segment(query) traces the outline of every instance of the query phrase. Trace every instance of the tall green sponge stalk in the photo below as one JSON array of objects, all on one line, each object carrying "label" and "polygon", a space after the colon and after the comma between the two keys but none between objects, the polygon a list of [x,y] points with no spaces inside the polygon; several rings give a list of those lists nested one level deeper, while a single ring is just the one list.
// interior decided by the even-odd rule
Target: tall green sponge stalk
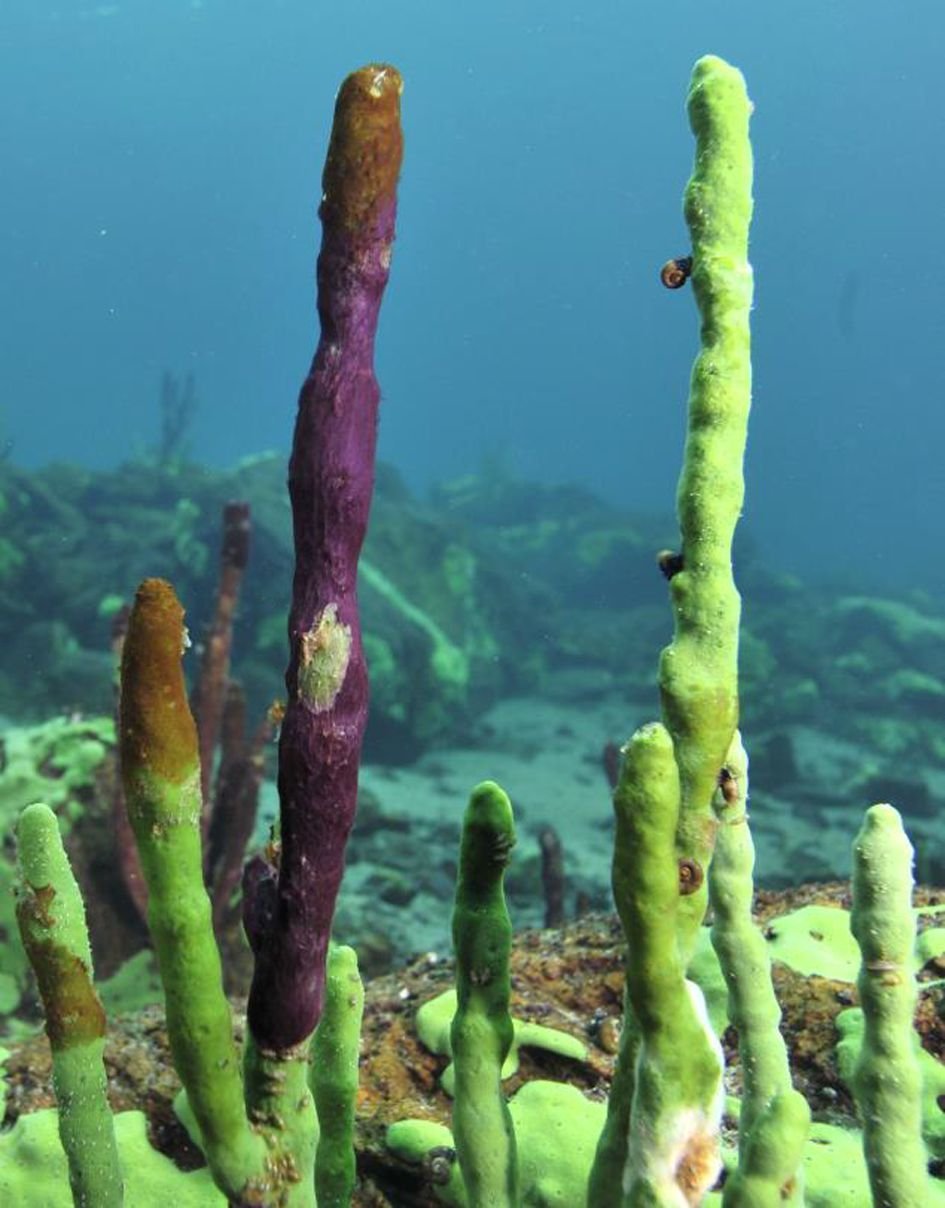
[{"label": "tall green sponge stalk", "polygon": [[737,1169],[725,1180],[723,1208],[785,1208],[804,1205],[802,1159],[811,1113],[802,1095],[792,1087],[787,1048],[779,1029],[781,1012],[773,987],[766,942],[752,915],[754,848],[747,818],[748,758],[737,732],[726,759],[722,782],[713,800],[719,828],[709,879],[709,896],[713,914],[712,939],[727,986],[729,1019],[737,1031],[743,1081],[739,1127],[739,1157]]},{"label": "tall green sponge stalk", "polygon": [[696,141],[694,171],[685,191],[684,211],[691,235],[691,279],[701,319],[701,348],[691,374],[686,445],[677,496],[682,552],[664,561],[674,613],[674,637],[659,661],[663,722],[638,730],[628,745],[614,803],[618,826],[613,869],[614,893],[628,942],[624,1036],[605,1126],[589,1184],[589,1202],[600,1208],[637,1205],[658,1208],[700,1202],[717,1175],[721,1102],[721,1058],[699,990],[684,978],[706,910],[706,878],[718,827],[711,806],[738,720],[737,660],[740,602],[731,571],[732,542],[744,495],[743,464],[751,390],[750,325],[752,274],[747,255],[752,203],[752,155],[748,132],[751,106],[740,71],[709,55],[695,63],[688,96],[688,115]]},{"label": "tall green sponge stalk", "polygon": [[[749,137],[750,102],[741,72],[714,56],[705,56],[695,63],[688,96],[688,115],[696,143],[693,174],[685,190],[684,211],[692,242],[691,280],[701,320],[701,348],[691,373],[686,444],[676,500],[681,536],[681,568],[669,578],[675,635],[660,659],[660,686],[663,720],[672,737],[681,781],[677,855],[705,872],[711,857],[716,827],[711,805],[722,766],[738,722],[737,666],[740,602],[732,574],[732,543],[744,496],[743,466],[751,395],[750,322],[754,278],[747,258],[752,202],[752,155]],[[685,960],[691,955],[706,908],[706,882],[679,903],[679,942]]]},{"label": "tall green sponge stalk", "polygon": [[588,1204],[598,1208],[660,1208],[700,1202],[719,1174],[718,1133],[723,1101],[722,1053],[710,1025],[701,991],[687,980],[676,939],[680,898],[675,843],[680,794],[679,776],[669,732],[658,722],[639,728],[625,749],[620,779],[614,797],[616,824],[613,884],[615,901],[628,944],[626,967],[626,1010],[617,1075],[612,1085],[607,1117],[589,1187]]},{"label": "tall green sponge stalk", "polygon": [[202,1146],[218,1186],[237,1203],[259,1193],[268,1156],[264,1139],[247,1120],[239,1052],[234,1037],[230,1008],[223,989],[221,961],[212,930],[210,901],[204,885],[200,834],[201,784],[197,730],[188,706],[181,659],[186,640],[181,607],[169,583],[151,578],[140,585],[130,617],[123,653],[120,742],[125,798],[148,891],[148,922],[160,968],[165,998],[168,1033],[174,1062],[200,1130]]},{"label": "tall green sponge stalk", "polygon": [[457,1010],[451,1026],[451,1044],[455,1073],[455,1099],[452,1130],[469,1208],[517,1208],[520,1193],[515,1138],[510,1113],[501,1089],[501,1071],[515,1034],[509,1007],[512,929],[503,891],[504,875],[516,837],[510,800],[499,786],[487,780],[473,790],[464,818],[452,927],[456,961]]},{"label": "tall green sponge stalk", "polygon": [[330,949],[327,972],[325,1008],[312,1042],[309,1079],[318,1115],[319,1129],[316,1164],[316,1199],[318,1208],[347,1208],[351,1201],[357,1179],[354,1142],[355,1113],[359,1080],[360,1035],[364,1004],[364,987],[359,973],[357,956],[353,948],[334,944]]},{"label": "tall green sponge stalk", "polygon": [[931,1204],[935,1197],[927,1170],[927,1155],[922,1138],[921,1070],[916,1056],[913,1023],[917,992],[911,964],[915,941],[915,919],[912,909],[913,849],[903,829],[899,812],[889,804],[877,804],[868,809],[853,848],[853,902],[850,926],[860,948],[862,962],[857,984],[864,1017],[863,1044],[854,1075],[854,1090],[863,1125],[863,1141],[874,1204],[881,1208],[900,1208]]},{"label": "tall green sponge stalk", "polygon": [[17,831],[19,873],[16,910],[22,940],[37,977],[53,1059],[53,1080],[58,1106],[59,1135],[68,1160],[70,1185],[76,1208],[120,1208],[123,1202],[123,1183],[112,1120],[106,1094],[106,1077],[103,1062],[106,1029],[104,1012],[92,982],[92,962],[83,901],[61,841],[56,816],[48,806],[39,803],[28,806],[20,816]]}]

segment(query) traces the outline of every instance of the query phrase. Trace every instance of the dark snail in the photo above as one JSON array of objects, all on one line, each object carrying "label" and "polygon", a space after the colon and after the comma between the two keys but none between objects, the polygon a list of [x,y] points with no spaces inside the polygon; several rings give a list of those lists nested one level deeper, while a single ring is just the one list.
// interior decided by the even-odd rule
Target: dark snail
[{"label": "dark snail", "polygon": [[691,257],[681,257],[668,260],[662,267],[660,271],[660,279],[663,286],[669,289],[677,289],[684,285],[691,275],[693,262]]},{"label": "dark snail", "polygon": [[704,871],[701,865],[695,860],[684,857],[678,861],[679,889],[680,896],[688,896],[696,892],[701,888],[704,878]]}]

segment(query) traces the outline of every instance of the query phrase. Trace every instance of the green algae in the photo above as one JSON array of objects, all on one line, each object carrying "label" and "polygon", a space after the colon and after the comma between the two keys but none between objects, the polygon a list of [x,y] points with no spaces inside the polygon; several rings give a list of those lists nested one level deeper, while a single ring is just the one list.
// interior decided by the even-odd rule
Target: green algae
[{"label": "green algae", "polygon": [[[114,721],[105,717],[77,718],[56,717],[40,725],[5,729],[0,747],[0,829],[10,834],[23,807],[38,801],[46,803],[57,815],[62,835],[66,836],[83,812],[83,799],[94,790],[96,777],[114,743]],[[12,892],[15,881],[15,866],[11,855],[0,858],[0,936],[8,937],[0,946],[0,1018],[17,1010],[28,981],[28,964],[22,946],[18,941]]]}]

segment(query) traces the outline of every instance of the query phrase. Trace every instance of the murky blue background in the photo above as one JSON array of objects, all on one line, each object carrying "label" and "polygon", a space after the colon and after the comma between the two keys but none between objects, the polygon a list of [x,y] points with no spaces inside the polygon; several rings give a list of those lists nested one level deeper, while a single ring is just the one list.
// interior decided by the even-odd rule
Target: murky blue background
[{"label": "murky blue background", "polygon": [[661,510],[670,506],[678,468],[688,373],[697,335],[691,296],[663,292],[655,277],[662,261],[687,249],[679,202],[693,150],[682,104],[693,59],[711,50],[743,68],[756,106],[755,391],[746,522],[772,563],[822,577],[848,574],[871,585],[945,587],[938,537],[945,508],[942,197],[936,86],[945,24],[940,4],[807,1],[788,5],[484,0],[474,5],[400,0],[329,5],[293,0],[132,0],[112,5],[5,0],[0,15],[0,419],[3,441],[22,465],[63,458],[104,467],[156,443],[160,373],[195,373],[199,403],[193,453],[214,465],[288,442],[297,388],[314,348],[313,272],[318,182],[336,86],[349,68],[387,58],[404,72],[407,145],[394,271],[380,331],[379,369],[384,395],[381,450],[417,487],[497,461],[522,476],[586,482],[615,502]]}]

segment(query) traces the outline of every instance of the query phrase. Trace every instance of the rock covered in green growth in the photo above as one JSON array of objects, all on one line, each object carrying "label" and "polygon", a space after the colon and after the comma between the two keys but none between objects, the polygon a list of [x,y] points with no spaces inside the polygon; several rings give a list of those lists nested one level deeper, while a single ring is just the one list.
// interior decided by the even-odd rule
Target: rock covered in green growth
[{"label": "rock covered in green growth", "polygon": [[[249,500],[258,542],[245,576],[235,647],[239,676],[254,712],[266,708],[273,694],[272,656],[285,647],[285,616],[272,614],[271,582],[291,576],[291,542],[282,457],[263,454],[223,471],[185,463],[171,476],[155,463],[134,462],[115,470],[92,473],[65,468],[13,473],[23,497],[10,507],[9,531],[25,534],[29,556],[9,589],[19,608],[0,611],[0,638],[8,641],[8,656],[0,675],[0,710],[19,716],[23,707],[47,713],[62,708],[107,708],[112,695],[107,618],[145,575],[166,575],[188,601],[193,635],[201,635],[211,614],[217,567],[211,552],[218,548],[221,512],[228,498]],[[368,546],[368,558],[469,662],[468,684],[475,701],[494,698],[517,669],[513,660],[496,660],[496,651],[518,648],[518,632],[509,632],[510,618],[523,633],[533,613],[519,579],[497,570],[491,551],[475,549],[451,518],[411,497],[390,467],[381,466]],[[448,677],[438,711],[432,698],[441,689],[442,651],[385,599],[366,588],[364,605],[368,627],[395,647],[397,657],[425,674],[401,696],[426,729],[423,737],[459,730],[467,701]],[[67,679],[70,666],[87,668],[80,690]],[[44,600],[57,598],[56,625],[47,622]],[[32,685],[29,701],[24,701],[19,683],[28,672]],[[447,658],[445,671],[454,678],[457,667]],[[56,510],[35,503],[55,499]]]},{"label": "rock covered in green growth", "polygon": [[738,656],[739,674],[739,688],[742,699],[747,695],[758,693],[767,687],[775,673],[779,671],[778,661],[769,641],[756,635],[743,624],[740,631]]},{"label": "rock covered in green growth", "polygon": [[379,569],[367,560],[362,560],[359,570],[360,579],[370,591],[377,593],[388,606],[426,638],[429,643],[429,656],[433,673],[444,690],[462,693],[466,688],[469,676],[469,664],[468,657],[462,647],[453,642],[430,614],[419,607]]},{"label": "rock covered in green growth", "polygon": [[653,577],[653,550],[664,544],[673,527],[670,516],[632,515],[616,512],[587,489],[573,484],[558,485],[534,482],[487,470],[435,485],[430,493],[435,507],[467,530],[481,566],[499,563],[511,566],[534,584],[555,585],[562,597],[585,605],[600,602],[601,595],[632,582],[635,596],[658,602],[661,596],[659,581]]},{"label": "rock covered in green growth", "polygon": [[[25,560],[25,555],[7,536],[0,536],[0,584],[13,577],[14,573],[22,566]],[[6,514],[9,506],[6,493],[0,485],[0,519]]]},{"label": "rock covered in green growth", "polygon": [[[381,640],[372,667],[376,723],[388,722],[399,740],[417,730],[413,751],[433,735],[456,737],[464,725],[467,708],[539,686],[561,661],[617,671],[648,691],[647,654],[666,639],[665,587],[653,570],[653,550],[674,543],[673,519],[620,515],[585,491],[483,478],[437,491],[434,506],[411,498],[389,470],[381,475],[366,555],[470,660],[466,700],[439,690],[424,634],[400,620],[369,589],[362,600],[369,628]],[[228,497],[251,500],[260,555],[247,569],[235,647],[235,667],[256,716],[272,700],[272,663],[285,647],[285,617],[274,614],[270,583],[291,572],[282,458],[262,454],[225,471],[185,465],[172,483],[157,467],[138,463],[103,473],[37,470],[11,487],[9,513],[2,519],[18,550],[31,550],[8,592],[29,614],[0,609],[0,639],[8,642],[0,680],[0,710],[19,718],[25,706],[39,714],[70,708],[110,708],[111,664],[103,597],[110,612],[146,572],[173,575],[190,608],[193,636],[203,633],[214,591],[215,558],[200,575],[174,554],[172,530],[175,501],[181,494],[201,508],[195,536],[209,549],[217,549],[221,508]],[[942,624],[938,602],[915,593],[900,601],[854,595],[838,602],[822,591],[749,562],[738,552],[739,577],[753,601],[741,689],[743,704],[753,718],[753,752],[758,753],[759,726],[828,719],[865,745],[881,744],[883,758],[945,762],[945,742],[936,715],[935,684],[945,684],[945,645],[935,637]],[[772,692],[763,641],[779,666],[779,691]],[[906,723],[880,724],[892,705],[894,692]],[[47,624],[42,596],[57,598],[57,625]],[[869,702],[861,698],[864,675],[875,683]],[[63,515],[34,505],[53,496]],[[29,700],[24,700],[21,685],[30,676]],[[540,641],[531,622],[542,615]],[[404,660],[423,677],[404,674]],[[83,666],[81,684],[69,672]],[[821,776],[819,789],[836,786]],[[24,506],[11,501],[22,489]],[[70,553],[62,557],[64,531]],[[456,595],[465,581],[472,591]]]},{"label": "rock covered in green growth", "polygon": [[[114,724],[111,718],[77,718],[57,717],[39,725],[6,728],[0,738],[0,828],[12,834],[16,818],[27,805],[42,800],[56,812],[62,833],[67,835],[86,807],[93,803],[100,775],[105,772],[105,761],[114,744]],[[15,1011],[27,984],[27,963],[21,947],[14,939],[16,932],[11,891],[15,880],[13,856],[0,855],[0,935],[10,936],[10,942],[0,946],[0,1016]]]},{"label": "rock covered in green growth", "polygon": [[[750,674],[742,682],[744,703],[753,716],[753,750],[759,725],[781,726],[792,719],[810,725],[824,724],[834,737],[852,739],[873,749],[863,756],[885,762],[888,773],[905,762],[913,766],[925,759],[939,764],[945,751],[938,714],[945,677],[945,624],[938,601],[861,596],[834,597],[824,588],[809,587],[758,600],[753,594],[752,634],[766,641],[779,666],[779,692]],[[862,693],[865,680],[872,686],[867,697]]]},{"label": "rock covered in green growth", "polygon": [[8,937],[0,946],[0,1020],[17,1010],[28,984],[29,965],[21,944],[16,937],[17,933],[13,892],[16,879],[15,865],[12,859],[1,858],[0,863],[0,935]]},{"label": "rock covered in green growth", "polygon": [[937,649],[941,651],[945,643],[945,618],[922,609],[907,601],[871,596],[845,596],[835,602],[833,612],[835,619],[845,625],[845,636],[854,637],[863,636],[878,637],[903,651],[909,650],[915,653]]},{"label": "rock covered in green growth", "polygon": [[79,718],[56,717],[40,725],[24,727],[12,727],[3,731],[0,779],[0,821],[9,827],[20,810],[33,801],[44,800],[60,817],[60,825],[66,830],[81,811],[86,792],[94,788],[96,774],[115,742],[114,721],[105,717]]},{"label": "rock covered in green growth", "polygon": [[[7,537],[0,537],[0,584],[12,578],[15,573],[24,564],[25,556]],[[0,515],[2,515],[2,509],[0,509]]]},{"label": "rock covered in green growth", "polygon": [[[849,724],[868,742],[878,737],[882,754],[901,755],[914,763],[917,755],[939,757],[942,747],[935,748],[934,737],[942,735],[938,722],[942,697],[945,691],[945,620],[940,613],[940,602],[915,597],[910,600],[865,596],[850,596],[828,601],[819,614],[820,630],[812,617],[808,622],[814,651],[828,643],[848,653],[837,662],[837,670],[824,663],[824,695],[855,706]],[[861,686],[866,679],[872,684],[868,699],[864,700]]]},{"label": "rock covered in green growth", "polygon": [[884,695],[897,704],[907,704],[927,708],[940,706],[945,694],[945,681],[916,668],[899,668],[887,677],[880,686]]},{"label": "rock covered in green growth", "polygon": [[204,573],[210,558],[210,551],[207,543],[201,539],[200,532],[201,510],[200,505],[190,498],[182,497],[177,500],[172,513],[171,543],[176,561],[184,566],[188,566],[199,575]]},{"label": "rock covered in green growth", "polygon": [[5,1064],[10,1055],[10,1050],[7,1049],[0,1045],[0,1120],[4,1119],[6,1108],[7,1084],[6,1079]]},{"label": "rock covered in green growth", "polygon": [[[457,720],[483,699],[493,699],[503,680],[509,680],[513,668],[496,657],[509,641],[501,631],[505,616],[491,601],[497,587],[495,574],[483,573],[484,560],[455,523],[401,495],[396,498],[383,490],[383,478],[359,571],[359,585],[365,630],[373,636],[375,661],[369,665],[380,709],[373,722],[385,722],[390,707],[392,722],[402,721],[415,741],[426,742],[450,732]],[[510,584],[507,596],[514,600],[515,586]]]},{"label": "rock covered in green growth", "polygon": [[[127,906],[127,894],[116,857],[114,831],[111,820],[114,803],[116,773],[114,723],[111,717],[57,717],[37,726],[11,727],[0,737],[0,825],[12,832],[16,816],[27,805],[41,799],[55,811],[86,904],[99,974],[111,975],[127,957],[139,950],[142,942],[140,920]],[[26,962],[19,943],[12,942],[0,947],[0,1015],[19,1011],[28,982]],[[0,855],[0,935],[15,936],[12,914],[12,898],[7,891],[15,876],[11,853]]]}]

